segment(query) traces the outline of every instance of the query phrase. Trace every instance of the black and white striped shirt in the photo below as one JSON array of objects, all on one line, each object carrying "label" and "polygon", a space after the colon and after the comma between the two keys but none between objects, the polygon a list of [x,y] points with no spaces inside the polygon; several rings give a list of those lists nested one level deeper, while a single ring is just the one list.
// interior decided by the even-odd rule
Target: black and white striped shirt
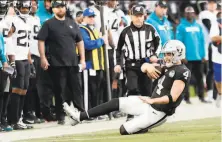
[{"label": "black and white striped shirt", "polygon": [[154,55],[158,55],[161,49],[160,37],[156,30],[153,26],[149,24],[145,24],[140,28],[138,28],[131,23],[131,25],[127,27],[122,31],[120,36],[119,39],[117,47],[116,56],[117,65],[120,65],[121,63],[121,55],[125,50],[125,59],[131,60],[134,61],[142,60],[143,59],[148,58]]}]

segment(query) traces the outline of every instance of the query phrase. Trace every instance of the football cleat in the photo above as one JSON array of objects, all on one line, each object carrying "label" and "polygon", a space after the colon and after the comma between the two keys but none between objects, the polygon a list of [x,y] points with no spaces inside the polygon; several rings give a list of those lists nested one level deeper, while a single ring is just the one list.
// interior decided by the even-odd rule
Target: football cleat
[{"label": "football cleat", "polygon": [[67,115],[67,117],[68,115],[70,119],[71,117],[72,122],[72,126],[77,125],[79,122],[80,124],[80,112],[75,108],[73,111],[70,106],[65,102],[64,104],[63,102],[63,108]]}]

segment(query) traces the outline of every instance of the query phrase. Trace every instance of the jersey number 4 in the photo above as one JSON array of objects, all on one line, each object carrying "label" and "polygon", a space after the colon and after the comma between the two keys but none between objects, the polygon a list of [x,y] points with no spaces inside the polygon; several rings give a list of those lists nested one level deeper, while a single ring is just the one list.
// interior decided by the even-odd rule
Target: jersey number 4
[{"label": "jersey number 4", "polygon": [[[31,31],[21,30],[18,31],[18,35],[19,37],[17,39],[17,45],[20,46],[27,47],[27,45],[29,45],[28,41],[30,38],[30,35]],[[28,40],[27,39],[28,37]]]},{"label": "jersey number 4", "polygon": [[165,79],[165,75],[159,80],[157,88],[158,87],[157,91],[156,89],[156,92],[159,96],[161,94],[161,90],[164,88],[163,85],[162,85]]}]

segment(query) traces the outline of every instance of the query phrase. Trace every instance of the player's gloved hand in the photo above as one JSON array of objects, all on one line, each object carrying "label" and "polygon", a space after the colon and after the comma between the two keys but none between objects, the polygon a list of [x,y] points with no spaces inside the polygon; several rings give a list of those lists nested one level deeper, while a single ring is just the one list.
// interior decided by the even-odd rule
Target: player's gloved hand
[{"label": "player's gloved hand", "polygon": [[14,72],[11,77],[14,78],[18,77],[17,76],[17,72],[15,62],[11,62],[10,65],[14,70]]},{"label": "player's gloved hand", "polygon": [[36,76],[36,70],[33,64],[30,64],[30,78],[35,78]]}]

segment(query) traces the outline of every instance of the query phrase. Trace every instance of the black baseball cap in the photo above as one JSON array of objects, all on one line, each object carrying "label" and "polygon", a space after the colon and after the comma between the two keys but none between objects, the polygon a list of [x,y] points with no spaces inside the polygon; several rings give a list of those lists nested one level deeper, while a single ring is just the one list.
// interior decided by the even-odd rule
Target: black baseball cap
[{"label": "black baseball cap", "polygon": [[167,4],[166,1],[160,0],[155,4],[155,6],[159,6],[163,8],[167,8]]},{"label": "black baseball cap", "polygon": [[61,6],[61,7],[65,7],[66,5],[65,1],[61,0],[52,0],[51,4],[53,9],[54,8]]},{"label": "black baseball cap", "polygon": [[141,14],[145,14],[145,10],[144,10],[143,6],[139,5],[135,5],[137,6],[132,7],[131,14],[134,15]]}]

